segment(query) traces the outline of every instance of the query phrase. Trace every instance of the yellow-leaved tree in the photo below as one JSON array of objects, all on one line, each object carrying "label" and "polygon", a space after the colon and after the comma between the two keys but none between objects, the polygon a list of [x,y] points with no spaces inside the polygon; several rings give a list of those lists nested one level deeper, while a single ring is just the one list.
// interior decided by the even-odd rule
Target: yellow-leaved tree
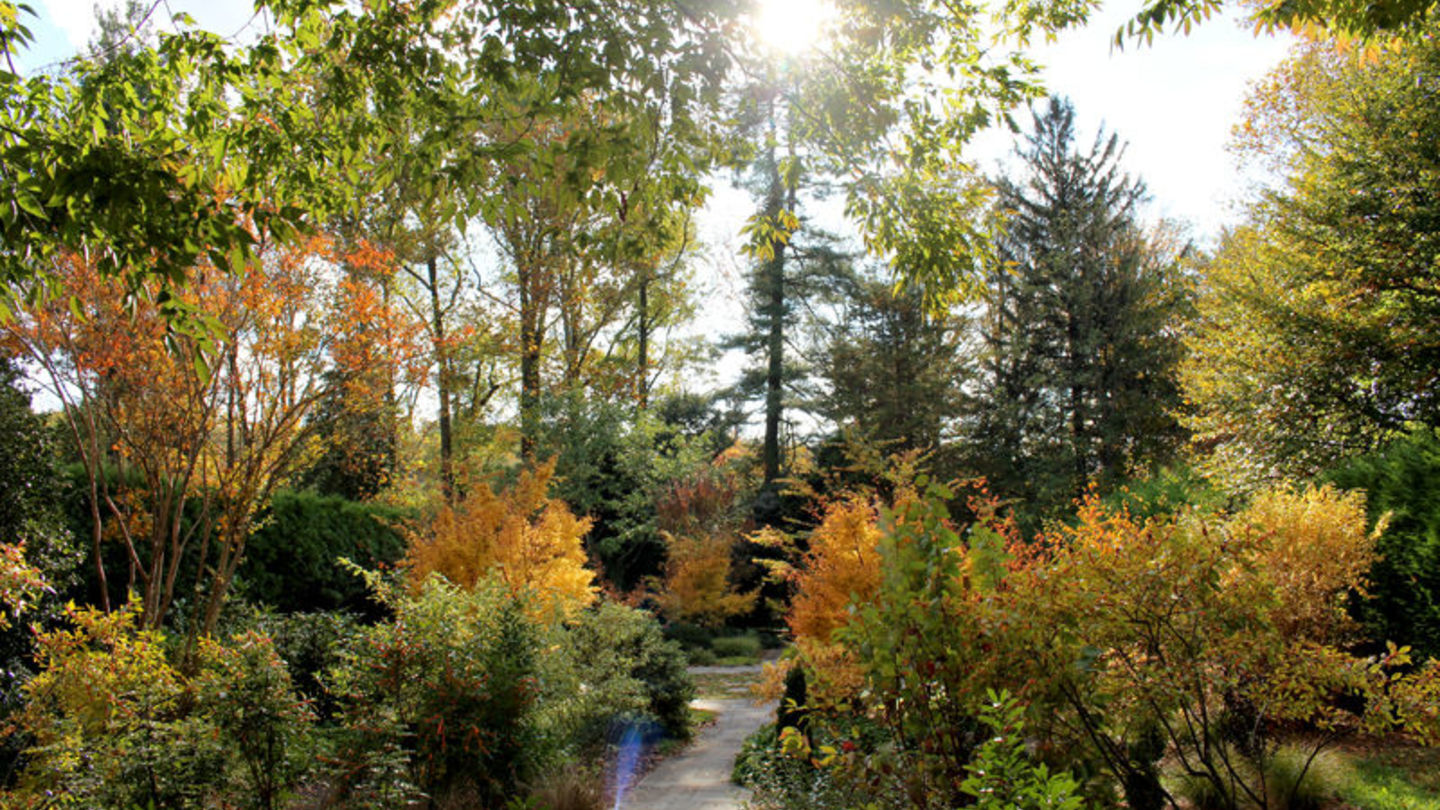
[{"label": "yellow-leaved tree", "polygon": [[571,617],[593,602],[597,593],[582,543],[593,521],[575,516],[564,502],[547,496],[555,465],[553,460],[521,473],[513,487],[498,494],[484,481],[471,486],[459,503],[442,505],[427,532],[412,533],[406,561],[416,589],[432,574],[439,574],[460,587],[471,588],[489,575],[496,575],[512,593],[526,595],[534,612],[547,616]]}]

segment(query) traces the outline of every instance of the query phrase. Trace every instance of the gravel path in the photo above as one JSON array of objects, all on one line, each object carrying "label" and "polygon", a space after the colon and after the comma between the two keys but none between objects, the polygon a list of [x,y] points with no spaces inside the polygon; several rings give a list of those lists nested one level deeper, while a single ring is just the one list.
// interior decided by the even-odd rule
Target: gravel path
[{"label": "gravel path", "polygon": [[731,783],[730,778],[735,757],[747,736],[774,718],[775,708],[773,704],[758,706],[748,699],[695,700],[694,707],[717,712],[715,724],[701,730],[696,741],[680,755],[663,761],[619,802],[617,810],[734,810],[745,797],[745,791]]}]

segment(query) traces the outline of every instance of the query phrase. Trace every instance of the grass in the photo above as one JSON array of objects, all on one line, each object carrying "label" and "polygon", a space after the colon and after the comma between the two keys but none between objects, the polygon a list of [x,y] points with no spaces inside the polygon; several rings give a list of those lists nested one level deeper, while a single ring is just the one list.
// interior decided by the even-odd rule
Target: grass
[{"label": "grass", "polygon": [[692,678],[696,686],[696,696],[701,699],[727,699],[751,697],[751,687],[758,682],[760,674],[753,671],[694,673]]},{"label": "grass", "polygon": [[1338,791],[1340,798],[1359,810],[1440,810],[1440,750],[1409,745],[1381,745],[1347,749],[1343,755],[1349,766]]}]

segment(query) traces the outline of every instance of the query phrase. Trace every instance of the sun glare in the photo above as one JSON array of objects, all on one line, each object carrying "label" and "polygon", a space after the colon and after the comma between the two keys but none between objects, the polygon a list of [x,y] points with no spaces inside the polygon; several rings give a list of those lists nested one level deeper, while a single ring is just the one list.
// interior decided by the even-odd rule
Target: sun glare
[{"label": "sun glare", "polygon": [[755,22],[758,35],[766,45],[776,51],[789,56],[799,55],[817,46],[824,37],[835,15],[835,7],[826,0],[760,0],[758,13]]}]

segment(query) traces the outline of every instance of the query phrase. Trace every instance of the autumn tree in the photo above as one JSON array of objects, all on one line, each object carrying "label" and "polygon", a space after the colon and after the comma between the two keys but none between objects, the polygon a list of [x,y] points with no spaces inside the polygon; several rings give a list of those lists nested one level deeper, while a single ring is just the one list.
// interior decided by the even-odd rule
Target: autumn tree
[{"label": "autumn tree", "polygon": [[[180,575],[184,565],[198,565],[195,628],[203,633],[212,629],[241,560],[255,514],[306,455],[309,432],[305,419],[334,378],[326,373],[349,362],[364,363],[390,351],[373,334],[357,335],[348,318],[384,319],[383,310],[361,288],[333,282],[333,257],[322,239],[295,249],[272,250],[240,276],[203,268],[174,303],[201,321],[194,334],[177,333],[161,311],[168,298],[138,302],[120,279],[106,278],[79,256],[66,256],[52,272],[64,283],[62,299],[43,302],[4,326],[7,340],[40,367],[47,391],[61,402],[65,429],[86,472],[92,548],[104,604],[111,588],[100,545],[107,531],[116,533],[128,559],[126,584],[139,592],[146,626],[158,627],[183,587]],[[121,490],[127,475],[141,482],[140,490]],[[208,373],[197,373],[211,357],[221,359]]]},{"label": "autumn tree", "polygon": [[1411,424],[1440,425],[1440,391],[1433,371],[1440,359],[1440,331],[1436,330],[1440,284],[1432,259],[1440,249],[1434,224],[1440,212],[1427,180],[1439,167],[1432,147],[1440,138],[1440,121],[1425,89],[1440,75],[1440,52],[1431,44],[1419,43],[1369,62],[1316,45],[1290,60],[1256,91],[1240,143],[1248,154],[1282,173],[1280,184],[1250,209],[1249,222],[1227,234],[1205,270],[1197,328],[1188,345],[1193,356],[1182,366],[1186,396],[1198,406],[1188,422],[1203,447],[1214,450],[1205,463],[1247,488],[1281,477],[1312,475],[1344,458],[1376,449]]},{"label": "autumn tree", "polygon": [[548,496],[554,469],[553,461],[522,471],[513,486],[497,493],[485,481],[471,484],[459,504],[442,504],[428,530],[413,535],[406,563],[417,591],[431,574],[440,574],[455,585],[472,590],[494,574],[512,594],[524,596],[541,614],[571,617],[594,600],[596,592],[582,543],[591,522],[575,516],[563,502]]},{"label": "autumn tree", "polygon": [[733,579],[735,550],[749,524],[742,499],[743,485],[739,477],[722,466],[697,471],[686,478],[672,482],[657,502],[658,524],[668,547],[663,577],[658,578],[656,599],[666,617],[707,626],[721,626],[727,619],[749,612],[756,603],[758,592],[741,590]]}]

